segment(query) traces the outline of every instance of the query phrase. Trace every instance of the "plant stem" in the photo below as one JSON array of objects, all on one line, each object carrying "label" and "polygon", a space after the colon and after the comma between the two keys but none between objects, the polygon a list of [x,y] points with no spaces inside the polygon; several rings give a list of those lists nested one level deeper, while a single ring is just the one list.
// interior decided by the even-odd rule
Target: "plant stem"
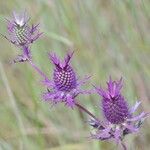
[{"label": "plant stem", "polygon": [[[94,115],[88,110],[84,107],[78,103],[75,103],[76,106],[82,111],[83,111],[93,118],[98,121],[100,119],[97,119],[95,115]],[[29,60],[29,62],[34,69],[43,77],[47,80],[48,80],[47,76],[33,63],[31,63],[33,62]]]},{"label": "plant stem", "polygon": [[123,150],[127,150],[127,148],[123,142],[121,142],[121,143]]},{"label": "plant stem", "polygon": [[83,111],[96,120],[99,120],[94,116],[96,115],[94,115],[88,110],[84,107],[78,103],[75,103],[76,106],[82,111]]},{"label": "plant stem", "polygon": [[49,80],[47,76],[34,64],[30,59],[29,62],[34,69],[44,78],[46,79],[44,80]]}]

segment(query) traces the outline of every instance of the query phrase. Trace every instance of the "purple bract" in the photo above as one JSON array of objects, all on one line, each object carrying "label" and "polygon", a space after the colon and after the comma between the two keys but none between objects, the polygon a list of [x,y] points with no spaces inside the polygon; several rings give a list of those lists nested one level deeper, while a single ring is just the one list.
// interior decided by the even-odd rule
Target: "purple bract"
[{"label": "purple bract", "polygon": [[21,48],[23,52],[22,54],[17,56],[13,61],[14,63],[23,62],[27,61],[31,59],[31,55],[30,48],[27,46],[22,46]]}]

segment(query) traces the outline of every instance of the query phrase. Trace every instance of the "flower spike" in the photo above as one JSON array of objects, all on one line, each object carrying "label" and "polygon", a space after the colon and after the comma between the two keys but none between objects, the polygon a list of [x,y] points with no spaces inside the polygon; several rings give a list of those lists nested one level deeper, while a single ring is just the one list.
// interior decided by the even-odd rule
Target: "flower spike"
[{"label": "flower spike", "polygon": [[24,12],[20,13],[13,12],[12,17],[13,18],[7,19],[6,18],[7,26],[7,30],[8,34],[6,35],[1,34],[2,38],[3,37],[16,46],[22,50],[22,54],[17,56],[14,61],[14,63],[18,62],[22,62],[27,61],[30,59],[31,59],[30,45],[40,37],[42,33],[39,32],[39,24],[30,26],[29,24],[30,16],[29,18],[25,10]]},{"label": "flower spike", "polygon": [[118,81],[112,81],[111,77],[110,77],[108,82],[107,83],[107,89],[99,88],[95,87],[95,89],[97,92],[102,98],[102,110],[105,118],[105,122],[103,125],[99,122],[96,120],[92,120],[90,121],[90,125],[95,128],[95,133],[91,133],[91,138],[96,139],[103,140],[114,139],[116,142],[121,144],[124,149],[126,149],[126,147],[123,143],[123,139],[127,134],[131,134],[139,131],[140,128],[143,122],[149,115],[149,113],[142,112],[142,113],[136,116],[134,116],[134,113],[141,103],[142,102],[136,102],[135,106],[130,109],[125,99],[122,95],[121,93],[121,89],[123,85],[122,82],[122,78]]},{"label": "flower spike", "polygon": [[55,53],[49,53],[49,58],[54,65],[55,66],[53,72],[53,79],[52,81],[48,80],[47,81],[43,81],[44,84],[48,89],[51,88],[51,90],[49,90],[43,94],[43,98],[46,100],[50,101],[54,104],[56,104],[59,102],[63,102],[67,105],[66,106],[73,108],[75,105],[75,97],[80,94],[86,94],[89,92],[80,89],[80,88],[82,81],[78,81],[77,77],[76,79],[76,74],[72,67],[71,68],[70,62],[74,52],[70,52],[72,53],[68,53],[65,58],[64,61],[62,61],[57,57]]},{"label": "flower spike", "polygon": [[35,40],[39,38],[42,33],[39,33],[39,24],[30,26],[28,23],[30,18],[27,16],[26,12],[20,13],[13,12],[13,17],[9,20],[10,19],[6,19],[7,21],[7,26],[8,36],[4,36],[5,38],[13,44],[19,47],[26,46],[32,44]]}]

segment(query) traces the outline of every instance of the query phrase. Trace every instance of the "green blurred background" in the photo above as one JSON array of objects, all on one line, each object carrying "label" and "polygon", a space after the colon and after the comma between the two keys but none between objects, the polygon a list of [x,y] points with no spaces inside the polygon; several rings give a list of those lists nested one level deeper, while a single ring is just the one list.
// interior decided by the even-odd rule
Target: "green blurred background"
[{"label": "green blurred background", "polygon": [[[150,65],[150,0],[57,0],[0,0],[0,32],[4,34],[6,30],[4,18],[10,16],[13,10],[26,10],[31,17],[30,23],[40,23],[42,32],[44,32],[43,36],[36,42],[32,45],[32,53],[34,62],[49,76],[51,76],[52,70],[52,66],[49,61],[47,55],[47,51],[55,51],[60,57],[64,56],[68,49],[76,50],[73,59],[72,64],[79,76],[92,75],[90,82],[85,88],[91,88],[92,84],[105,86],[105,82],[110,74],[114,79],[118,79],[122,76],[124,80],[124,86],[123,93],[131,106],[138,100],[142,100],[142,106],[139,110],[139,112],[143,110],[150,111]],[[28,63],[11,65],[10,60],[18,54],[19,50],[4,39],[0,37],[0,150],[92,150],[114,150],[118,148],[111,142],[102,142],[87,139],[90,130],[85,121],[88,119],[88,116],[82,113],[78,109],[73,110],[67,109],[62,103],[51,109],[49,104],[41,100],[41,93],[44,89],[39,82],[41,79]],[[147,120],[138,134],[126,136],[125,141],[129,150],[149,150],[150,144],[150,122],[147,118]],[[79,98],[81,103],[98,116],[102,117],[99,107],[100,99],[96,94],[89,96],[80,96]]]}]

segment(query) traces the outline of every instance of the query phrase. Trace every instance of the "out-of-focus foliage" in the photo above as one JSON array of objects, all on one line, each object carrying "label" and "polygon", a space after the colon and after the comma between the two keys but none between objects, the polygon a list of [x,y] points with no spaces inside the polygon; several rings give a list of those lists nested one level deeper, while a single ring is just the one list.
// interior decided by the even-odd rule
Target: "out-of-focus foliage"
[{"label": "out-of-focus foliage", "polygon": [[[31,22],[36,23],[40,22],[41,29],[44,33],[41,39],[34,43],[32,47],[32,53],[34,61],[40,68],[50,76],[52,72],[52,66],[49,61],[47,56],[47,52],[54,50],[59,56],[64,56],[68,49],[76,50],[72,64],[78,73],[81,78],[86,74],[92,75],[91,81],[86,88],[91,88],[93,84],[97,85],[102,84],[102,86],[111,74],[114,79],[118,79],[122,76],[125,83],[125,87],[123,93],[130,104],[134,104],[137,99],[141,99],[143,110],[150,111],[150,32],[149,28],[150,22],[150,0],[87,0],[83,1],[79,0],[21,0],[0,0],[0,32],[4,34],[6,30],[4,18],[8,17],[15,10],[26,10],[31,17]],[[20,51],[4,39],[0,37],[0,149],[9,150],[19,149],[20,150],[81,150],[102,150],[104,149],[109,150],[116,149],[116,146],[112,143],[93,141],[86,138],[89,134],[89,129],[85,121],[89,118],[86,115],[81,113],[77,109],[73,110],[66,108],[62,105],[52,108],[41,99],[42,88],[39,76],[36,74],[28,63],[12,65],[9,61]],[[139,134],[132,136],[129,135],[125,140],[129,149],[134,150],[148,150],[150,145],[150,122],[148,118]],[[102,114],[99,107],[100,101],[97,95],[94,94],[90,96],[81,96],[79,101],[94,113],[101,117]]]}]

